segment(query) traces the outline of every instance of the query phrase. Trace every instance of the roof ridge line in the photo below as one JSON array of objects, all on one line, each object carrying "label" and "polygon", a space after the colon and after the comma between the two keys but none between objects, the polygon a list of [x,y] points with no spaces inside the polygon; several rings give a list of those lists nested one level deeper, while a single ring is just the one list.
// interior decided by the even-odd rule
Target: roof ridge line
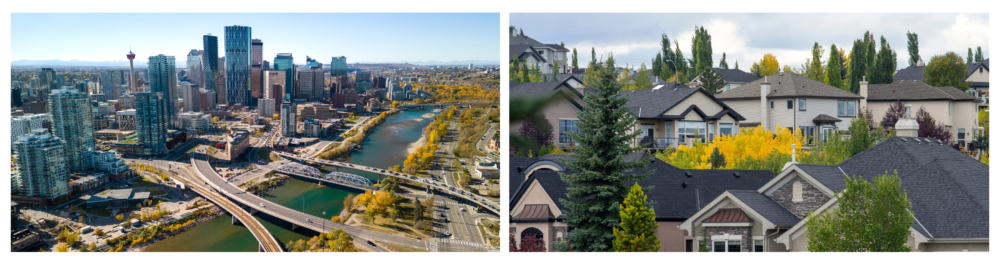
[{"label": "roof ridge line", "polygon": [[[951,173],[946,173],[947,176],[962,190],[964,195],[970,199],[973,203],[977,205],[979,209],[983,211],[988,215],[989,213],[988,207],[985,207],[972,197],[970,196],[970,192],[962,185],[958,184],[961,182],[956,181],[954,177]],[[940,159],[936,158],[931,162],[936,164],[943,169],[943,164],[939,163]],[[923,168],[928,166],[926,165],[917,169]],[[932,163],[928,163],[929,166]],[[987,210],[982,210],[985,208]]]},{"label": "roof ridge line", "polygon": [[924,83],[924,84],[929,86],[942,93],[946,95],[952,99],[956,99],[955,97],[950,94],[946,92],[945,92],[939,88],[934,86],[932,86],[929,84]]}]

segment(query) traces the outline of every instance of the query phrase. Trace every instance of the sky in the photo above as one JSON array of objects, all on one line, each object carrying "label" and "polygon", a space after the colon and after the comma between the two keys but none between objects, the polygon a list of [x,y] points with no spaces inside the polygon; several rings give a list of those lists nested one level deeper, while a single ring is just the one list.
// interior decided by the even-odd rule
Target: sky
[{"label": "sky", "polygon": [[612,52],[619,66],[646,63],[647,68],[660,49],[661,34],[666,33],[673,44],[677,40],[686,59],[691,59],[691,40],[696,26],[704,26],[711,36],[713,52],[713,66],[717,68],[723,52],[731,69],[737,61],[741,69],[748,71],[754,61],[758,61],[767,53],[774,54],[781,65],[800,67],[810,56],[815,41],[824,48],[823,61],[827,61],[832,43],[849,53],[855,39],[862,38],[865,31],[871,31],[877,38],[884,36],[891,48],[897,52],[898,68],[908,67],[907,31],[918,33],[919,53],[924,62],[928,63],[933,55],[940,55],[952,50],[965,59],[969,48],[982,47],[985,58],[989,58],[989,14],[742,14],[570,14],[510,13],[510,25],[524,31],[525,35],[546,44],[557,44],[563,41],[568,49],[577,48],[581,67],[592,58],[590,51],[593,46],[600,59]]},{"label": "sky", "polygon": [[211,34],[219,37],[219,57],[224,56],[224,27],[234,25],[251,26],[252,38],[262,39],[264,60],[272,61],[277,53],[293,53],[295,64],[305,64],[306,56],[317,58],[320,63],[329,64],[333,56],[347,56],[348,63],[363,62],[395,62],[480,60],[495,62],[499,61],[499,42],[500,18],[498,13],[461,14],[421,14],[407,13],[389,14],[245,13],[207,13],[185,14],[151,13],[136,14],[118,13],[107,14],[87,13],[11,13],[11,60],[40,60],[127,61],[125,57],[130,48],[137,56],[137,61],[148,61],[149,56],[160,54],[176,56],[177,66],[182,66],[190,49],[202,49],[202,35]]}]

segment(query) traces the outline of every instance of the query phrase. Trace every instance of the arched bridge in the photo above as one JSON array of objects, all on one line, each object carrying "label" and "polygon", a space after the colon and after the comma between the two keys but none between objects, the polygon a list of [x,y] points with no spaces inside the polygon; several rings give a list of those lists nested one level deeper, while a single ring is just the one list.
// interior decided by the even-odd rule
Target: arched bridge
[{"label": "arched bridge", "polygon": [[291,162],[289,162],[276,169],[276,172],[308,178],[330,183],[363,190],[372,189],[374,186],[371,180],[358,175],[342,172],[333,172],[323,175],[319,170],[314,167]]}]

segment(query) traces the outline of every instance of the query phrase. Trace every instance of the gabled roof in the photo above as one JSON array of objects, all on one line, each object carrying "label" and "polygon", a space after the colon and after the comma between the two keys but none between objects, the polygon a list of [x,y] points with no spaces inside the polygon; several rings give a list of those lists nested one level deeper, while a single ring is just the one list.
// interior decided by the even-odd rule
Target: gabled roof
[{"label": "gabled roof", "polygon": [[796,164],[796,166],[805,172],[810,176],[835,193],[838,193],[845,188],[845,176],[843,171],[841,171],[839,167],[835,165],[824,165],[802,164]]},{"label": "gabled roof", "polygon": [[[848,99],[860,99],[864,98],[858,95],[794,73],[784,72],[778,72],[765,78],[770,84],[771,90],[766,98],[825,98]],[[766,80],[762,78],[718,94],[715,97],[722,100],[731,99],[756,99],[761,97],[761,84]]]},{"label": "gabled roof", "polygon": [[511,218],[513,220],[534,220],[551,219],[555,217],[552,215],[548,204],[532,204],[530,205],[526,205],[522,211],[518,215]]},{"label": "gabled roof", "polygon": [[903,81],[898,81],[888,84],[868,84],[867,101],[894,101],[899,100],[908,101],[931,100],[971,101],[977,100],[977,98],[953,87],[935,87],[921,81],[913,80],[907,80]]},{"label": "gabled roof", "polygon": [[839,165],[849,176],[861,176],[868,180],[880,174],[898,172],[902,185],[912,203],[913,213],[921,225],[914,223],[914,228],[929,238],[989,238],[989,229],[983,229],[989,226],[989,167],[951,147],[926,138],[904,137],[893,137],[846,160]]},{"label": "gabled roof", "polygon": [[749,207],[772,223],[779,226],[792,226],[798,223],[801,219],[779,204],[767,196],[757,192],[756,190],[729,190],[728,192],[732,194]]},{"label": "gabled roof", "polygon": [[733,69],[713,68],[713,70],[722,75],[725,81],[730,82],[734,82],[745,83],[754,81],[760,79],[754,75],[750,73],[745,72],[739,69]]},{"label": "gabled roof", "polygon": [[723,209],[718,211],[714,214],[703,221],[705,223],[727,223],[746,222],[750,222],[751,220],[742,210],[738,209]]},{"label": "gabled roof", "polygon": [[509,60],[513,60],[516,56],[521,62],[525,61],[527,57],[534,57],[537,61],[542,62],[546,62],[546,60],[538,54],[534,47],[527,45],[509,45],[509,51],[510,55]]},{"label": "gabled roof", "polygon": [[[661,160],[652,157],[648,154],[639,152],[631,154],[625,157],[625,161],[634,161],[638,159],[652,159],[645,169],[638,169],[626,172],[626,174],[640,174],[653,171],[647,179],[640,181],[639,185],[652,188],[647,194],[648,200],[652,202],[658,220],[668,220],[681,221],[686,219],[727,190],[744,189],[748,187],[760,187],[775,176],[770,170],[712,170],[680,169]],[[559,198],[568,199],[565,195],[568,187],[559,177],[559,172],[548,170],[539,170],[529,176],[526,184],[522,184],[516,192],[511,194],[510,206],[517,204],[529,184],[534,180],[538,180],[545,190],[562,211],[566,212]],[[567,154],[557,156],[544,156],[535,160],[547,159],[551,160],[572,159]],[[511,164],[525,165],[528,159],[516,161],[512,157]],[[570,169],[563,173],[571,174],[576,171]],[[516,167],[511,169],[512,174],[516,171]],[[623,185],[632,185],[632,183],[623,183]]]},{"label": "gabled roof", "polygon": [[529,45],[533,47],[548,46],[538,41],[526,36],[522,35],[516,35],[518,36],[513,36],[509,37],[509,45]]},{"label": "gabled roof", "polygon": [[569,51],[568,49],[558,44],[547,44],[545,45],[557,51]]},{"label": "gabled roof", "polygon": [[843,120],[824,114],[818,114],[813,120],[814,123],[834,123],[842,121]]},{"label": "gabled roof", "polygon": [[[738,120],[746,120],[722,102],[701,88],[692,88],[681,84],[670,82],[672,83],[658,83],[649,88],[641,90],[632,90],[620,91],[619,94],[625,95],[629,100],[626,104],[639,119],[652,119],[656,118],[673,119],[682,119],[691,111],[695,111],[701,116],[706,119],[717,119],[724,115],[729,115]],[[683,113],[675,116],[661,115],[671,109],[696,93],[702,93],[712,99],[722,107],[723,111],[719,113],[705,113],[695,106],[680,106],[688,109]]]},{"label": "gabled roof", "polygon": [[967,65],[967,70],[969,75],[973,74],[980,66],[983,66],[988,72],[989,70],[989,59],[985,59],[985,60],[978,62],[974,62],[970,64]]},{"label": "gabled roof", "polygon": [[923,71],[925,66],[910,66],[904,69],[900,69],[897,73],[892,76],[895,83],[902,80],[923,80]]}]

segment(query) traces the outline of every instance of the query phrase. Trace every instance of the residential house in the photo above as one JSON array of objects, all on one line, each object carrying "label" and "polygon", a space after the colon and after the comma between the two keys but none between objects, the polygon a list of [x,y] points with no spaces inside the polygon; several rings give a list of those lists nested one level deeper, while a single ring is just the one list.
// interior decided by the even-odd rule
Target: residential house
[{"label": "residential house", "polygon": [[[681,169],[673,166],[646,153],[635,153],[624,158],[628,161],[642,160],[649,161],[646,168],[633,170],[630,174],[652,173],[638,184],[644,187],[653,187],[646,194],[655,212],[657,225],[656,235],[661,244],[658,251],[675,252],[692,251],[694,237],[687,231],[681,229],[680,224],[726,190],[761,186],[775,176],[770,170],[705,170]],[[510,218],[509,228],[517,243],[529,235],[540,237],[549,252],[556,249],[554,244],[565,237],[571,228],[566,222],[568,210],[560,199],[568,199],[567,194],[568,185],[561,180],[559,173],[571,174],[576,172],[567,166],[563,159],[573,159],[568,155],[548,155],[534,158],[516,157],[510,158],[510,198],[509,207]],[[634,183],[621,183],[630,186]]]},{"label": "residential house", "polygon": [[864,97],[794,73],[779,72],[715,95],[720,100],[747,119],[739,125],[746,127],[754,127],[760,125],[772,131],[779,126],[789,129],[800,129],[812,145],[814,138],[825,142],[825,137],[835,130],[847,130],[851,119],[859,113],[858,104]]},{"label": "residential house", "polygon": [[869,180],[881,174],[897,172],[912,207],[913,222],[907,244],[914,251],[989,251],[989,170],[988,166],[934,139],[915,137],[915,129],[885,141],[837,165],[816,165],[788,163],[782,172],[763,185],[726,190],[678,226],[685,233],[693,235],[700,242],[708,241],[706,247],[710,252],[767,252],[808,251],[807,221],[809,213],[824,213],[838,207],[838,196],[845,187],[845,176],[859,176]]},{"label": "residential house", "polygon": [[[722,76],[726,83],[724,87],[720,88],[716,93],[724,92],[756,80],[760,79],[753,74],[745,72],[739,69],[735,69],[713,68],[714,71]],[[701,87],[701,76],[700,74],[685,85],[695,87]]]},{"label": "residential house", "polygon": [[[646,144],[646,148],[659,149],[675,147],[679,144],[690,144],[695,141],[710,142],[718,135],[729,135],[738,133],[739,123],[746,118],[706,91],[700,88],[694,88],[672,82],[654,84],[653,87],[641,90],[620,91],[619,93],[625,95],[629,100],[626,106],[630,109],[637,120],[637,129],[642,133],[636,140],[636,144]],[[697,132],[701,139],[693,138]]]},{"label": "residential house", "polygon": [[[967,70],[968,74],[963,81],[970,83],[970,88],[966,91],[979,99],[978,107],[983,108],[988,107],[989,103],[989,58],[982,61],[967,64]],[[906,68],[899,70],[893,77],[894,82],[906,80],[918,80],[923,81],[923,75],[924,65],[922,60],[919,60],[915,66],[910,66]]]},{"label": "residential house", "polygon": [[[524,98],[556,98],[549,102],[547,106],[539,113],[543,118],[547,120],[553,129],[554,144],[562,148],[566,148],[571,146],[571,140],[566,131],[577,131],[575,124],[577,120],[576,113],[583,110],[583,96],[584,90],[582,81],[574,77],[569,77],[561,81],[525,83],[516,85],[512,81],[509,89],[511,98],[521,97]],[[522,123],[518,122],[510,125],[513,131],[518,131]]]},{"label": "residential house", "polygon": [[509,38],[510,52],[510,56],[509,60],[513,61],[514,57],[518,57],[520,62],[527,62],[529,66],[537,63],[540,69],[543,74],[552,74],[554,67],[557,73],[566,73],[570,70],[567,65],[568,60],[567,55],[568,49],[558,44],[544,44],[527,36],[521,35],[516,31],[512,31]]},{"label": "residential house", "polygon": [[973,136],[978,127],[978,98],[953,87],[935,87],[918,80],[900,80],[889,84],[869,84],[864,81],[860,82],[860,92],[867,97],[862,101],[861,106],[871,110],[873,114],[873,121],[880,122],[885,115],[888,108],[899,100],[912,106],[913,114],[922,107],[933,117],[935,121],[943,123],[951,131],[953,143],[962,146],[974,140]]}]

